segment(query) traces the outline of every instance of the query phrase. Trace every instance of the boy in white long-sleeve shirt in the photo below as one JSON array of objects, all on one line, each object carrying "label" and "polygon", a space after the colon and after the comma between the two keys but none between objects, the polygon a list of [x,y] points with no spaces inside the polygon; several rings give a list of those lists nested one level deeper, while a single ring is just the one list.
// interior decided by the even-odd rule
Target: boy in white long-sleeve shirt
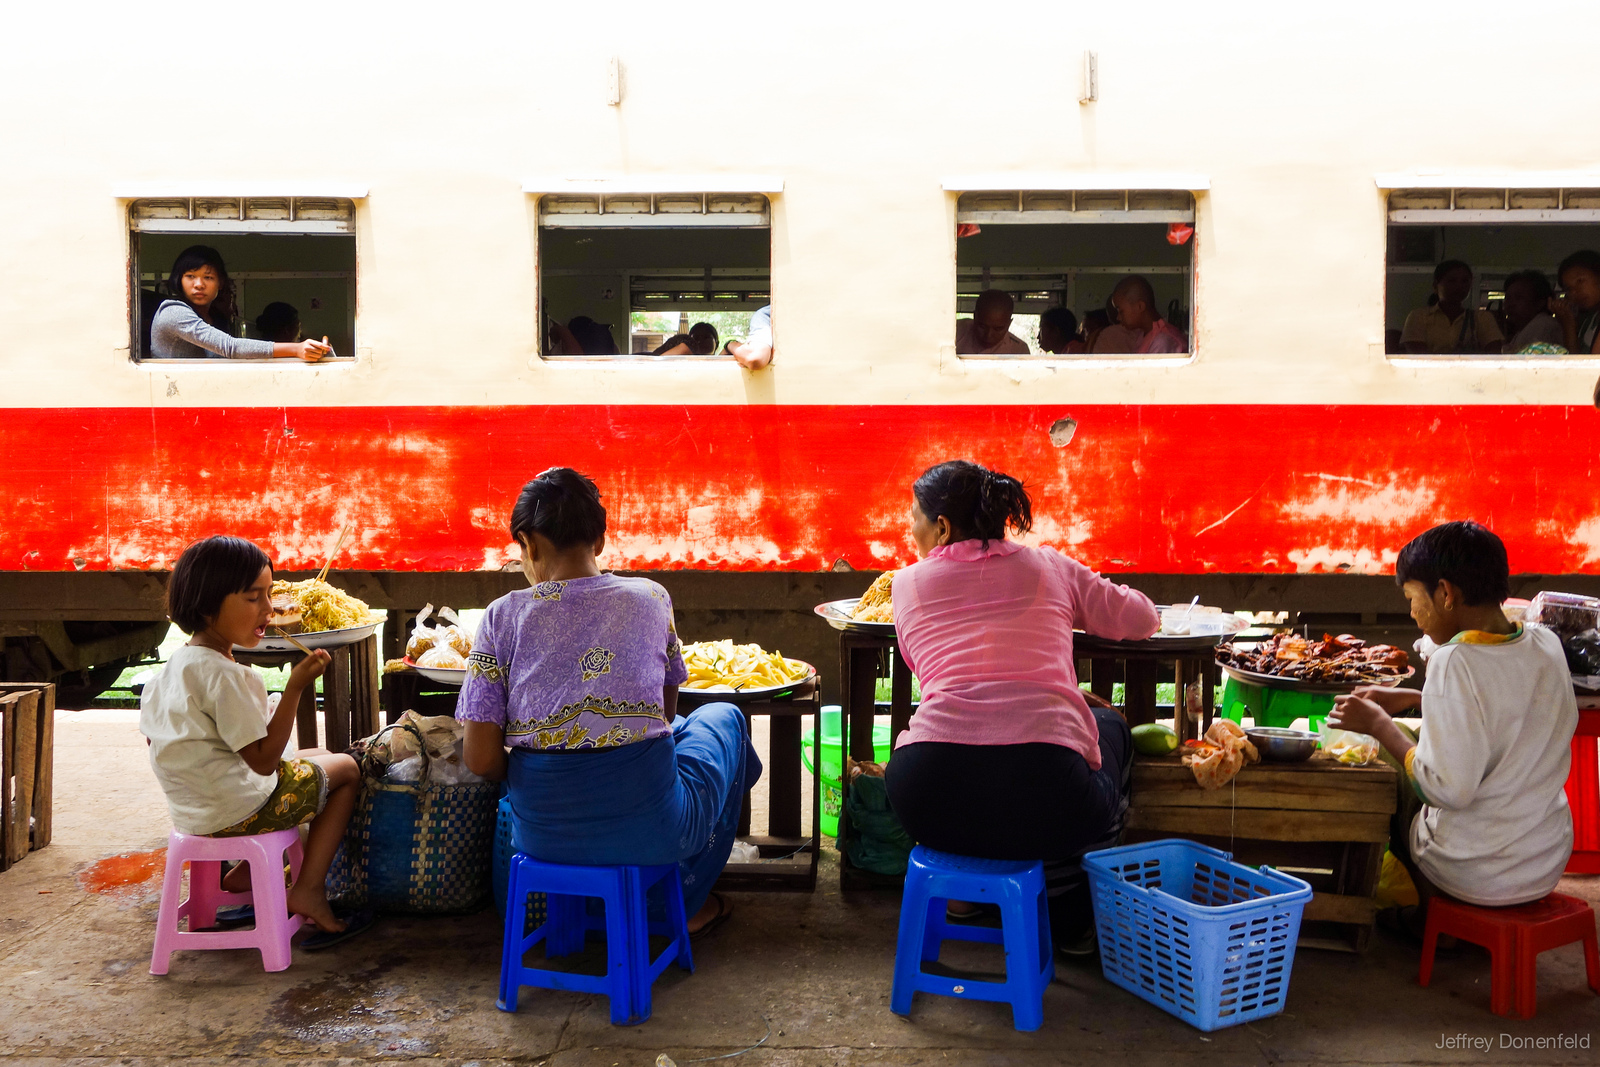
[{"label": "boy in white long-sleeve shirt", "polygon": [[[1404,546],[1396,563],[1396,579],[1410,602],[1411,614],[1425,634],[1440,646],[1430,659],[1423,691],[1364,687],[1337,699],[1328,724],[1373,735],[1405,769],[1404,789],[1420,799],[1421,809],[1390,845],[1411,872],[1423,902],[1438,892],[1478,905],[1509,906],[1540,899],[1555,889],[1570,855],[1574,834],[1564,789],[1578,716],[1570,675],[1558,638],[1548,630],[1511,623],[1499,607],[1510,591],[1506,548],[1496,535],[1474,522],[1454,522],[1433,528]],[[1424,727],[1416,744],[1390,717],[1419,711]],[[1421,912],[1406,917],[1406,927],[1420,930]]]}]

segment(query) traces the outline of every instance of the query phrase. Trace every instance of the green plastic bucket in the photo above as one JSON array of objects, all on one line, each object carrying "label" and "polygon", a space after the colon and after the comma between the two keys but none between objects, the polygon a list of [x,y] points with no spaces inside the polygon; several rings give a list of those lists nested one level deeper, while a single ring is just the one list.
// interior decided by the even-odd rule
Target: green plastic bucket
[{"label": "green plastic bucket", "polygon": [[[841,725],[842,707],[835,705],[821,707],[821,810],[820,833],[830,837],[837,837],[839,816],[842,809],[842,794],[841,785],[843,761],[842,729]],[[891,752],[891,729],[887,715],[875,718],[873,731],[874,759],[881,764],[888,763]],[[802,737],[802,759],[807,772],[814,770],[813,738],[808,734]]]}]

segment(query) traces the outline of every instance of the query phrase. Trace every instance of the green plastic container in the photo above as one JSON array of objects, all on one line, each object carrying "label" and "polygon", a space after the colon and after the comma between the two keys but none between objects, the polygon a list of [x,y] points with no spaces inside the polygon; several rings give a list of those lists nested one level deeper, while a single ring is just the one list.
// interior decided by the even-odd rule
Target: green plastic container
[{"label": "green plastic container", "polygon": [[1225,685],[1222,704],[1224,716],[1238,723],[1247,714],[1258,727],[1289,727],[1296,719],[1305,718],[1311,721],[1310,729],[1314,731],[1333,706],[1334,694],[1305,693],[1242,683],[1230,677]]},{"label": "green plastic container", "polygon": [[[826,836],[837,838],[839,816],[842,809],[842,788],[843,748],[841,718],[843,709],[835,704],[821,707],[821,809],[820,832]],[[875,718],[873,732],[874,760],[882,765],[888,763],[891,752],[891,729],[887,715]],[[806,734],[802,739],[802,759],[807,772],[814,770],[813,738]]]}]

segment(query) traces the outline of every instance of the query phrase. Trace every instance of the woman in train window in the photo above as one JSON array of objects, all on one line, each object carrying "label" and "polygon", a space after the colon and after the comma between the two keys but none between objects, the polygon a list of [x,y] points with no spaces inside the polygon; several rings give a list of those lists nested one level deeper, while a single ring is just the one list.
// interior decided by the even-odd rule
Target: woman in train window
[{"label": "woman in train window", "polygon": [[[912,486],[911,535],[922,560],[893,576],[892,601],[900,652],[920,683],[922,704],[895,749],[886,774],[890,802],[912,838],[933,849],[982,858],[1045,861],[1053,942],[1066,954],[1094,952],[1091,900],[1079,860],[1086,851],[1117,844],[1129,796],[1133,750],[1129,727],[1115,710],[1093,706],[1074,675],[1073,628],[1115,640],[1147,639],[1159,629],[1159,615],[1146,595],[1108,581],[1054,549],[1027,547],[1005,538],[1008,527],[1024,534],[1032,527],[1031,500],[1019,480],[963,460],[929,468]],[[972,905],[950,904],[952,922],[978,914]]]},{"label": "woman in train window", "polygon": [[1505,339],[1498,323],[1489,311],[1467,308],[1466,303],[1473,287],[1473,270],[1467,263],[1459,260],[1447,260],[1438,264],[1433,274],[1433,293],[1425,307],[1415,309],[1407,315],[1401,334],[1401,343],[1409,354],[1429,354],[1498,353]]},{"label": "woman in train window", "polygon": [[219,252],[209,246],[197,245],[184,249],[175,260],[167,285],[169,297],[160,304],[151,326],[151,357],[162,359],[195,358],[232,358],[236,359],[295,358],[313,363],[333,351],[326,343],[310,340],[287,343],[236,337],[238,312],[234,287]]},{"label": "woman in train window", "polygon": [[465,724],[465,759],[469,769],[492,780],[509,782],[515,848],[545,862],[585,865],[679,865],[691,936],[712,929],[732,913],[729,903],[710,889],[730,856],[745,793],[762,773],[743,714],[731,703],[706,704],[685,717],[676,715],[678,687],[687,678],[668,593],[654,581],[603,574],[596,561],[605,548],[606,512],[594,482],[576,471],[558,467],[547,470],[522,487],[509,524],[531,586],[493,601],[480,622],[456,714]]}]

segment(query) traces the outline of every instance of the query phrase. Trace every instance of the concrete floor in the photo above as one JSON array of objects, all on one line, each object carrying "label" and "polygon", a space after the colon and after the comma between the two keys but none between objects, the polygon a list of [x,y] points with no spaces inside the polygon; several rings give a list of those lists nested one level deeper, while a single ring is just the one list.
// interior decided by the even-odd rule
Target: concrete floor
[{"label": "concrete floor", "polygon": [[[1488,958],[1475,950],[1439,964],[1432,989],[1416,986],[1416,951],[1381,937],[1366,957],[1307,950],[1298,953],[1285,1014],[1206,1036],[1103,981],[1096,966],[1063,966],[1046,996],[1044,1030],[1017,1034],[1004,1006],[919,996],[909,1022],[887,1010],[899,901],[893,893],[840,895],[830,852],[817,894],[738,894],[735,918],[696,947],[697,973],[668,972],[655,986],[654,1018],[637,1028],[612,1028],[604,998],[525,989],[516,1015],[495,1010],[500,929],[493,912],[448,920],[388,919],[362,939],[322,955],[298,954],[292,969],[267,975],[254,952],[179,953],[165,978],[147,974],[158,878],[111,892],[86,892],[78,875],[95,860],[162,847],[168,823],[131,716],[120,712],[62,712],[57,726],[55,842],[0,876],[0,1053],[6,1064],[343,1063],[370,1061],[617,1067],[652,1064],[665,1052],[680,1065],[739,1052],[771,1033],[763,1047],[736,1057],[744,1064],[1051,1064],[1106,1060],[1167,1066],[1285,1062],[1593,1064],[1600,1000],[1585,989],[1581,952],[1573,945],[1541,958],[1538,1018],[1516,1023],[1488,1013]],[[1502,1049],[1502,1034],[1517,1038],[1574,1036],[1590,1048],[1573,1050]],[[1462,1034],[1489,1040],[1489,1052],[1438,1047],[1444,1037]],[[1597,901],[1600,878],[1567,879],[1562,890]]]}]

